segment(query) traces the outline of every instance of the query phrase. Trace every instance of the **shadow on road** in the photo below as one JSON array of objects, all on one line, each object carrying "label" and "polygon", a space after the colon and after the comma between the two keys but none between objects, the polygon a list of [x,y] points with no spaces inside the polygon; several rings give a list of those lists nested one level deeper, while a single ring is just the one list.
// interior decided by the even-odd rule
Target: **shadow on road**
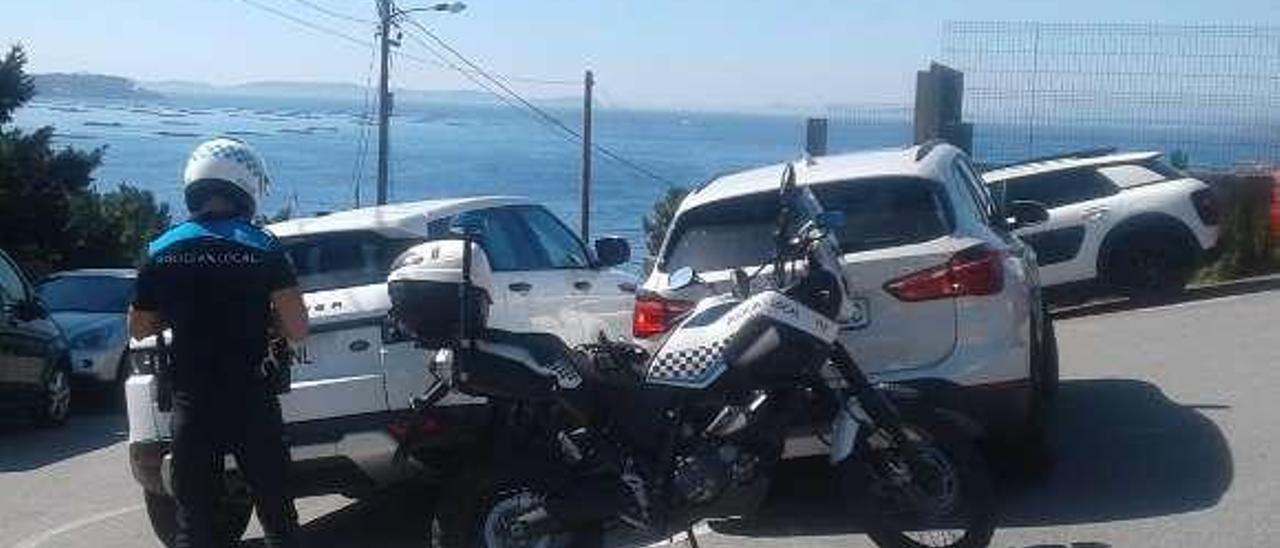
[{"label": "shadow on road", "polygon": [[35,469],[124,441],[127,437],[127,421],[118,395],[102,390],[77,390],[73,395],[73,415],[64,426],[51,429],[34,428],[22,420],[11,420],[0,423],[0,472],[19,472]]},{"label": "shadow on road", "polygon": [[[1214,506],[1230,486],[1233,476],[1231,452],[1220,430],[1199,410],[1229,411],[1229,407],[1212,404],[1185,406],[1169,401],[1155,385],[1131,380],[1087,380],[1062,383],[1052,440],[1055,463],[1047,478],[1031,484],[1008,479],[1002,482],[1003,502],[1001,527],[1048,526],[1133,519],[1183,513]],[[786,464],[762,513],[752,519],[715,522],[712,527],[722,535],[778,538],[859,533],[859,527],[844,515],[824,460],[812,459]],[[421,546],[425,537],[427,502],[400,495],[350,505],[305,525],[309,547],[330,548],[369,546]],[[261,548],[261,541],[250,541],[247,546]]]},{"label": "shadow on road", "polygon": [[[1200,410],[1225,410],[1229,407],[1214,405],[1183,406],[1168,400],[1156,385],[1132,380],[1089,380],[1062,382],[1051,439],[1054,462],[1048,477],[1032,484],[1006,479],[1000,487],[1003,494],[1001,527],[1048,526],[1115,521],[1184,513],[1215,506],[1230,486],[1233,478],[1232,457],[1226,440],[1215,424],[1201,414]],[[719,533],[757,537],[827,535],[857,532],[859,528],[840,512],[840,501],[831,486],[823,461],[795,462],[775,488],[762,515],[748,521],[726,521],[713,525]]]},{"label": "shadow on road", "polygon": [[[359,548],[374,546],[382,548],[421,548],[427,545],[431,502],[422,493],[426,491],[406,491],[383,495],[366,501],[356,502],[304,524],[303,529],[303,539],[307,548]],[[267,548],[261,538],[243,541],[239,546],[243,548]]]}]

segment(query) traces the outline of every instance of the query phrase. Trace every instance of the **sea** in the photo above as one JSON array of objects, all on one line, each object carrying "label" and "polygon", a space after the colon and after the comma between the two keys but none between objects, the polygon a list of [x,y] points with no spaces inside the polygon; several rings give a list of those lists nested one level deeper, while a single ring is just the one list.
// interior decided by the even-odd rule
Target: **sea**
[{"label": "sea", "polygon": [[[291,205],[294,215],[317,215],[372,204],[375,195],[377,134],[363,101],[296,97],[171,95],[147,102],[88,99],[35,100],[16,112],[15,125],[27,129],[53,125],[58,146],[105,149],[103,164],[94,174],[96,187],[105,191],[125,183],[152,191],[158,200],[169,204],[176,220],[185,216],[180,180],[185,157],[201,140],[220,135],[235,136],[252,144],[264,155],[274,184],[260,209],[269,215]],[[572,227],[579,226],[581,151],[578,141],[521,111],[502,105],[430,103],[397,104],[390,131],[390,202],[495,194],[524,196],[546,205]],[[697,186],[718,174],[799,158],[805,131],[803,116],[647,111],[599,108],[594,111],[594,141],[645,172],[598,154],[594,157],[591,199],[591,236],[616,235],[630,239],[636,265],[645,256],[642,218],[670,186]],[[902,146],[910,142],[910,123],[904,119],[848,125],[832,124],[828,137],[830,151]],[[577,108],[551,108],[546,111],[577,131],[581,113]]]}]

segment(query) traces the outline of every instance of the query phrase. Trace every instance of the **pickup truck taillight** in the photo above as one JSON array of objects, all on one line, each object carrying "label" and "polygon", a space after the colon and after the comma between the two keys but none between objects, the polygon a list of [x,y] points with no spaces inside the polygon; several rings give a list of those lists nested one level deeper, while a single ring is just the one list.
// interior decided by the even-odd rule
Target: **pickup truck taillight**
[{"label": "pickup truck taillight", "polygon": [[991,295],[998,293],[1003,289],[1004,273],[1003,261],[1007,253],[982,245],[962,250],[944,264],[919,271],[889,282],[884,286],[886,291],[903,302],[917,302],[948,298]]},{"label": "pickup truck taillight", "polygon": [[693,308],[695,303],[679,300],[665,299],[655,293],[647,292],[642,292],[637,295],[634,307],[633,318],[633,335],[637,338],[649,338],[666,332],[672,327],[676,319]]},{"label": "pickup truck taillight", "polygon": [[1219,210],[1216,198],[1212,190],[1206,188],[1194,192],[1191,196],[1192,201],[1198,215],[1202,222],[1209,226],[1216,226],[1219,222]]}]

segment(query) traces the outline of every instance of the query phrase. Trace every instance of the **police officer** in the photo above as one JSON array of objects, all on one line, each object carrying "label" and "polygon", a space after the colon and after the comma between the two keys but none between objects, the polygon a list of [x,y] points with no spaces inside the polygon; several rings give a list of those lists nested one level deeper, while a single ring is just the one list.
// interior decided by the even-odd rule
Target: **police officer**
[{"label": "police officer", "polygon": [[248,484],[270,547],[298,547],[296,510],[285,488],[289,458],[278,401],[263,369],[269,330],[274,329],[298,345],[307,336],[307,317],[291,264],[274,238],[249,222],[256,210],[256,197],[269,183],[264,164],[251,147],[236,139],[218,138],[199,145],[190,156],[184,172],[184,192],[191,219],[171,229],[149,245],[147,261],[138,274],[136,294],[129,316],[130,335],[140,339],[172,328],[174,410],[172,451],[173,483],[177,505],[177,547],[204,548],[227,542],[216,533],[218,499],[223,492],[222,460],[227,452],[235,455],[237,466]]}]

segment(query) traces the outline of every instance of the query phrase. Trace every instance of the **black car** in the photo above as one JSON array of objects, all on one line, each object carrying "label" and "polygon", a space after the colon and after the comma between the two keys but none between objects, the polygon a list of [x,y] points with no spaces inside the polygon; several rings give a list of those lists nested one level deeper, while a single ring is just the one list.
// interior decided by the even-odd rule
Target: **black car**
[{"label": "black car", "polygon": [[32,419],[38,426],[55,427],[65,423],[69,414],[71,395],[70,373],[71,367],[68,346],[62,333],[40,302],[23,272],[4,252],[0,250],[0,418],[22,417]]}]

